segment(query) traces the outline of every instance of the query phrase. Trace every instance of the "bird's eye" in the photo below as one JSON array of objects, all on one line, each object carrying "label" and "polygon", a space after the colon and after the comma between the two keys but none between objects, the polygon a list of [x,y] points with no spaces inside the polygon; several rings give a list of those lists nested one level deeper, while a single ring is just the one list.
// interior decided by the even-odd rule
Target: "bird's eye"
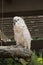
[{"label": "bird's eye", "polygon": [[19,19],[18,20],[19,22]]}]

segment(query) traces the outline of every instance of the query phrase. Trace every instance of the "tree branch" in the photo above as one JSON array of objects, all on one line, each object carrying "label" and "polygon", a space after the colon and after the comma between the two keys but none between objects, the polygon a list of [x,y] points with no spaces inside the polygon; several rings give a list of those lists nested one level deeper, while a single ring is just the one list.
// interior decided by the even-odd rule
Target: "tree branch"
[{"label": "tree branch", "polygon": [[32,51],[21,47],[9,46],[0,46],[0,57],[13,57],[14,58],[18,57],[19,58],[30,59],[32,54]]}]

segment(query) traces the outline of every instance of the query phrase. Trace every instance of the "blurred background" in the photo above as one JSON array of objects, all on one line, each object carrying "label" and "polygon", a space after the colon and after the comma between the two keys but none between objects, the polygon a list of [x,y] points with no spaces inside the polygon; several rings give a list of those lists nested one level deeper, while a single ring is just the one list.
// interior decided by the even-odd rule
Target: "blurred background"
[{"label": "blurred background", "polygon": [[[23,17],[24,20],[25,20],[25,23],[27,24],[28,29],[29,29],[33,39],[37,39],[37,40],[43,40],[43,0],[38,0],[38,1],[37,0],[32,0],[32,1],[31,0],[25,0],[25,1],[24,0],[18,0],[18,1],[17,0],[0,0],[0,38],[4,39],[5,42],[8,38],[9,40],[14,40],[14,37],[13,36],[14,36],[14,33],[13,33],[13,18],[14,16],[20,16]],[[4,35],[5,35],[5,36]],[[4,36],[4,37],[3,37]],[[4,38],[5,38],[5,39]]]}]

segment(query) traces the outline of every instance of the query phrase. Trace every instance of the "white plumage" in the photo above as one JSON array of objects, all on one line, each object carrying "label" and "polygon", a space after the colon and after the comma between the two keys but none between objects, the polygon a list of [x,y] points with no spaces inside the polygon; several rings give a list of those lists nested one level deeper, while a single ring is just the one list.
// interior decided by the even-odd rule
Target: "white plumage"
[{"label": "white plumage", "polygon": [[14,34],[14,38],[18,46],[19,45],[20,45],[26,48],[30,49],[31,47],[31,41],[32,39],[29,31],[25,23],[25,22],[21,17],[15,16],[13,19],[13,26]]}]

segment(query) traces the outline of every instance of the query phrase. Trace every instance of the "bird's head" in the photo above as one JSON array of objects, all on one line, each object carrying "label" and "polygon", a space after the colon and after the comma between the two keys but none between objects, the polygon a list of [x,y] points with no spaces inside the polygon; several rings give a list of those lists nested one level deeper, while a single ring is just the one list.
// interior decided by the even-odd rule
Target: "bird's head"
[{"label": "bird's head", "polygon": [[20,17],[16,16],[13,18],[13,20],[14,26],[20,19]]},{"label": "bird's head", "polygon": [[22,25],[24,21],[21,17],[17,16],[16,15],[13,19],[13,23],[14,25],[16,24],[20,25],[18,24]]}]

